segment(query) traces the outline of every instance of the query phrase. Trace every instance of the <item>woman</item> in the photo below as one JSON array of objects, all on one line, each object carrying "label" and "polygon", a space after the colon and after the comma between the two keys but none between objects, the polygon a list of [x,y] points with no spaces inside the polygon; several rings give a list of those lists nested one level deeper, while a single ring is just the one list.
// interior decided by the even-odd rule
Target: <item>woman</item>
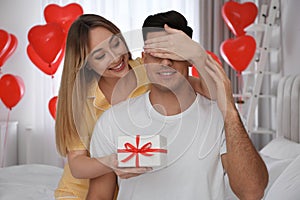
[{"label": "woman", "polygon": [[[146,172],[148,168],[133,169],[133,171],[122,172],[117,169],[115,155],[97,159],[90,158],[88,153],[90,139],[95,123],[99,116],[112,105],[124,100],[129,97],[134,97],[144,93],[148,90],[148,81],[140,59],[133,60],[124,39],[120,33],[120,31],[114,24],[102,17],[92,14],[86,14],[79,17],[71,26],[67,38],[65,58],[58,101],[56,121],[56,141],[58,152],[63,156],[67,156],[68,162],[64,168],[64,172],[54,196],[58,199],[85,199],[88,189],[89,179],[97,177],[114,170],[120,178],[124,177],[128,178]],[[191,79],[191,84],[197,92],[202,93],[202,87],[198,80]]]}]

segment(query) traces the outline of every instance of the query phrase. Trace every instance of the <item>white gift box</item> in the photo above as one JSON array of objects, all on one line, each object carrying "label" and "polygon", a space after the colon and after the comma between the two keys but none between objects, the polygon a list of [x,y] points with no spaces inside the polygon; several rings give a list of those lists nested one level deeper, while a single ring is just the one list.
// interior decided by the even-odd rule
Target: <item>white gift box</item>
[{"label": "white gift box", "polygon": [[166,147],[167,145],[167,141],[165,137],[159,135],[149,136],[142,136],[136,135],[138,136],[118,136],[118,148],[117,152],[118,162],[118,167],[154,167],[165,166],[167,162],[167,151]]}]

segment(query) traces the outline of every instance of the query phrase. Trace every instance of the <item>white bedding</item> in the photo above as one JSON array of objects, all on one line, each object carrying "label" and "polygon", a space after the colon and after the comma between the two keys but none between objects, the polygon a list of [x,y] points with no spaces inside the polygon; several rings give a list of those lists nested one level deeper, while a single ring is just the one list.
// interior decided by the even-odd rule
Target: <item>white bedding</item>
[{"label": "white bedding", "polygon": [[[297,189],[300,188],[300,144],[293,142],[282,137],[280,137],[273,140],[262,149],[260,153],[267,166],[269,173],[269,183],[266,189],[264,200],[300,200],[300,191]],[[30,165],[23,165],[0,168],[0,200],[50,200],[54,199],[54,191],[62,174],[63,169],[57,167],[45,165],[32,164]],[[230,189],[229,186],[227,179],[227,190],[226,200],[235,200],[237,199]]]},{"label": "white bedding", "polygon": [[273,183],[269,190],[267,192],[265,196],[265,200],[283,200],[281,199],[288,200],[299,200],[300,196],[300,190],[299,192],[300,184],[300,155],[288,165],[280,175]]},{"label": "white bedding", "polygon": [[[300,144],[286,139],[282,137],[278,137],[265,146],[260,152],[261,157],[262,157],[267,167],[269,174],[269,182],[265,192],[264,200],[299,200],[300,198]],[[236,196],[234,195],[229,186],[228,180],[226,177],[226,200],[237,200]]]},{"label": "white bedding", "polygon": [[32,164],[28,165],[21,165],[8,167],[4,168],[0,168],[0,200],[46,200],[50,200],[54,199],[54,191],[62,174],[63,169],[56,167],[47,165]]}]

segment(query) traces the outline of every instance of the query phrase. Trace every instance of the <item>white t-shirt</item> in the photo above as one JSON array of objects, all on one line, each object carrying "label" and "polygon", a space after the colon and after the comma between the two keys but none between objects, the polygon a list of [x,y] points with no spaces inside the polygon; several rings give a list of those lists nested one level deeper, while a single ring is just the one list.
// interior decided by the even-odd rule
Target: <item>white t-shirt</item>
[{"label": "white t-shirt", "polygon": [[224,198],[224,172],[221,161],[221,154],[226,152],[225,138],[223,129],[224,125],[223,117],[216,103],[198,94],[192,105],[186,110],[180,114],[169,116],[162,115],[153,108],[150,102],[149,92],[138,97],[129,99],[126,101],[114,106],[103,114],[97,122],[92,136],[90,149],[92,157],[100,157],[114,153],[117,153],[117,137],[123,135],[154,135],[159,134],[167,138],[167,155],[168,163],[166,167],[155,169],[152,171],[136,177],[128,179],[119,179],[119,190],[118,199],[123,200],[168,200],[181,199],[188,200],[203,199],[207,200],[212,199],[220,200]]}]

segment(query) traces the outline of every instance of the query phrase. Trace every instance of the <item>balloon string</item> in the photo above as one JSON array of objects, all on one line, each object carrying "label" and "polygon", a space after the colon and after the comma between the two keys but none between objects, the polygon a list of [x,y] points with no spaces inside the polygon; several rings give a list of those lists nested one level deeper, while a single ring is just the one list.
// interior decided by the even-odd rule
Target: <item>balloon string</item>
[{"label": "balloon string", "polygon": [[52,96],[55,96],[55,82],[53,74],[51,78],[52,80]]},{"label": "balloon string", "polygon": [[238,86],[238,91],[239,95],[237,103],[242,103],[240,104],[244,103],[242,96],[243,92],[242,91],[242,86],[243,82],[242,78],[241,73],[240,71],[237,72]]},{"label": "balloon string", "polygon": [[6,156],[7,144],[8,132],[8,128],[10,115],[11,109],[9,109],[6,122],[5,127],[6,127],[4,136],[3,151],[2,151],[3,153],[1,163],[1,167],[4,167],[4,164]]}]

